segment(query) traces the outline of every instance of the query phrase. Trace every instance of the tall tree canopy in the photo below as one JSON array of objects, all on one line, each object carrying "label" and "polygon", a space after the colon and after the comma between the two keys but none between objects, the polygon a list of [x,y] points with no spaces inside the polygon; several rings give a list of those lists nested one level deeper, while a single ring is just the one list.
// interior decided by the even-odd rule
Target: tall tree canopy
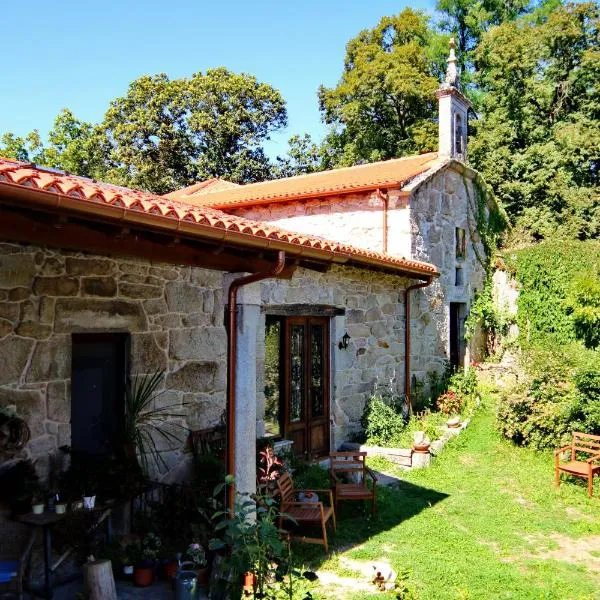
[{"label": "tall tree canopy", "polygon": [[285,103],[280,93],[271,86],[257,81],[252,75],[232,73],[223,67],[196,74],[189,78],[171,79],[165,74],[141,77],[130,84],[127,94],[112,101],[103,121],[96,126],[78,121],[69,110],[63,111],[57,119],[45,146],[36,130],[23,139],[8,133],[2,137],[1,153],[23,160],[29,160],[77,173],[162,194],[206,178],[219,176],[240,183],[262,180],[271,176],[271,165],[261,145],[272,132],[285,126],[287,122]]},{"label": "tall tree canopy", "polygon": [[329,89],[321,86],[318,95],[324,121],[333,127],[327,141],[330,151],[328,158],[332,165],[348,165],[406,155],[419,151],[435,149],[437,137],[435,118],[437,111],[435,94],[446,53],[442,38],[429,27],[428,18],[422,13],[406,8],[402,13],[393,17],[384,17],[375,28],[361,31],[358,36],[348,42],[342,77],[338,85]]},{"label": "tall tree canopy", "polygon": [[471,143],[471,160],[492,187],[521,231],[537,239],[557,235],[582,239],[600,236],[600,69],[599,8],[594,2],[560,6],[538,19],[527,17],[492,28],[484,35],[476,51],[476,80],[482,91],[481,120],[476,123],[476,134]]}]

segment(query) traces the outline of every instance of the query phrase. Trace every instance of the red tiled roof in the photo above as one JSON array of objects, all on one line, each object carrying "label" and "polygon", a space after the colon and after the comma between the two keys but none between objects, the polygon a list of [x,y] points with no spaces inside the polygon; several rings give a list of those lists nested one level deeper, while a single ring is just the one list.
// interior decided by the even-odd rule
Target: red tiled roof
[{"label": "red tiled roof", "polygon": [[220,178],[212,178],[164,195],[165,198],[176,200],[186,201],[191,196],[195,196],[240,187],[240,185]]},{"label": "red tiled roof", "polygon": [[285,250],[292,256],[306,255],[318,259],[341,263],[354,263],[360,266],[376,266],[418,276],[435,276],[439,274],[435,266],[427,263],[395,257],[312,236],[287,231],[267,223],[249,220],[206,207],[199,208],[183,202],[172,200],[146,192],[135,190],[50,170],[30,164],[0,158],[0,200],[20,198],[33,206],[37,202],[58,211],[62,209],[160,228],[179,231],[191,236],[208,239],[227,239],[233,244],[255,248],[260,247]]},{"label": "red tiled roof", "polygon": [[[430,169],[437,160],[437,152],[419,155],[315,173],[245,185],[225,190],[209,190],[198,193],[192,192],[185,196],[185,201],[196,206],[207,206],[222,209],[290,201],[298,199],[348,193],[379,188],[399,187],[405,184],[416,176]],[[179,192],[174,192],[168,196],[173,197]],[[191,189],[186,187],[183,191]]]}]

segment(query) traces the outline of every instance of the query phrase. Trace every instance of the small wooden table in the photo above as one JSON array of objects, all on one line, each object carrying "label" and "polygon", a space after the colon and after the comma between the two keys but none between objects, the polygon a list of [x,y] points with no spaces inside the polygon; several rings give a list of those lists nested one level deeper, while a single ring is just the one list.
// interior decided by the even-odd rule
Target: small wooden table
[{"label": "small wooden table", "polygon": [[43,534],[44,558],[44,597],[51,599],[53,596],[53,590],[51,564],[51,556],[52,552],[51,543],[51,530],[54,525],[64,519],[67,514],[59,514],[47,511],[41,514],[28,513],[20,517],[20,521],[34,528],[42,528]]},{"label": "small wooden table", "polygon": [[108,511],[107,515],[101,516],[97,523],[99,524],[106,519],[107,529],[107,534],[109,541],[112,535],[112,524],[111,517],[115,502],[97,506],[92,510],[84,509],[58,514],[51,511],[46,511],[41,514],[27,513],[19,518],[20,521],[34,528],[41,528],[43,533],[44,559],[44,577],[43,598],[52,599],[54,590],[52,570],[52,528],[58,523],[73,515],[90,515]]}]

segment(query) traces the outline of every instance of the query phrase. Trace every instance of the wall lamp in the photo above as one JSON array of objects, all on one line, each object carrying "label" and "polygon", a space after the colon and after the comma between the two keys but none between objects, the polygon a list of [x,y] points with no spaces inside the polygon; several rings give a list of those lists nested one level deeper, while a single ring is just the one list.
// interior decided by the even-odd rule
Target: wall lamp
[{"label": "wall lamp", "polygon": [[347,332],[346,332],[339,343],[338,344],[338,348],[341,350],[345,350],[348,348],[349,342],[351,338]]}]

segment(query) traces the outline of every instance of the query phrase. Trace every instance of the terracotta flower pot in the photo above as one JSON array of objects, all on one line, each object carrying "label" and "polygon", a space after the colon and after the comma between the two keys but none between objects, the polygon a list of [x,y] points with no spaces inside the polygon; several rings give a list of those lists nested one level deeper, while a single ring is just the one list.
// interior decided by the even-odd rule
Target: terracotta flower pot
[{"label": "terracotta flower pot", "polygon": [[256,577],[254,573],[250,572],[243,573],[243,590],[244,594],[250,594],[254,593],[255,588],[256,584]]},{"label": "terracotta flower pot", "polygon": [[210,567],[206,566],[197,570],[197,582],[199,586],[204,586],[208,585],[209,581],[210,573]]},{"label": "terracotta flower pot", "polygon": [[179,566],[177,560],[170,560],[162,565],[161,573],[162,579],[172,582],[175,578]]},{"label": "terracotta flower pot", "polygon": [[419,444],[413,444],[413,452],[422,453],[428,453],[430,448],[430,444],[428,443],[423,443]]},{"label": "terracotta flower pot", "polygon": [[135,567],[133,574],[133,582],[135,586],[140,587],[147,587],[152,585],[154,577],[154,570],[152,566],[148,567]]}]

